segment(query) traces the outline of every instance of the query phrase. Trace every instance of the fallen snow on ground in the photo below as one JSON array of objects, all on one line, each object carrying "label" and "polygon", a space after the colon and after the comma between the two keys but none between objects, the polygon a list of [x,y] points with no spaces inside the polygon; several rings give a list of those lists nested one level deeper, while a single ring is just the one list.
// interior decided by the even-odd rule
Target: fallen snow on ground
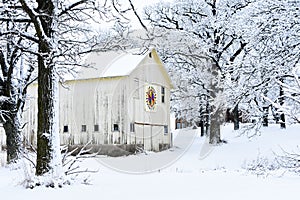
[{"label": "fallen snow on ground", "polygon": [[187,129],[175,132],[176,136],[173,149],[158,153],[148,152],[142,154],[125,157],[113,158],[102,156],[85,160],[82,164],[82,168],[99,169],[98,173],[90,174],[90,185],[75,183],[73,185],[55,189],[42,187],[31,189],[24,189],[21,184],[24,179],[24,168],[14,169],[10,166],[0,168],[0,184],[1,196],[13,199],[70,199],[74,200],[91,198],[102,199],[144,199],[214,199],[228,199],[232,200],[239,199],[285,199],[297,197],[300,181],[300,176],[283,169],[279,169],[258,175],[246,169],[253,161],[263,158],[271,163],[275,161],[276,156],[282,154],[282,150],[299,152],[298,146],[300,139],[299,131],[300,126],[291,126],[282,131],[277,125],[262,129],[260,136],[252,137],[250,141],[246,136],[237,137],[238,133],[232,130],[232,123],[222,127],[222,137],[229,143],[216,146],[208,145],[206,139],[199,136],[199,130]]}]

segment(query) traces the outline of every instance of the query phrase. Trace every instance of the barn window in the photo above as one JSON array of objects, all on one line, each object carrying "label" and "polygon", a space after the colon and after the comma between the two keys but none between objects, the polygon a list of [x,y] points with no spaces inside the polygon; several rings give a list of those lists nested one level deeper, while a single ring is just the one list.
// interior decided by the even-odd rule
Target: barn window
[{"label": "barn window", "polygon": [[135,124],[134,123],[130,123],[130,132],[135,132]]},{"label": "barn window", "polygon": [[186,128],[186,123],[182,122],[184,123],[181,124],[182,128]]},{"label": "barn window", "polygon": [[81,130],[81,132],[86,132],[87,130],[87,126],[86,125],[82,125]]},{"label": "barn window", "polygon": [[119,125],[117,124],[113,124],[113,131],[119,131]]},{"label": "barn window", "polygon": [[65,125],[63,128],[63,132],[65,133],[68,132],[68,125]]},{"label": "barn window", "polygon": [[181,127],[181,123],[180,122],[176,122],[176,129],[180,129]]},{"label": "barn window", "polygon": [[164,133],[165,135],[168,134],[168,125],[165,125],[164,128]]},{"label": "barn window", "polygon": [[162,103],[165,103],[165,87],[162,86],[161,89],[161,99]]},{"label": "barn window", "polygon": [[94,126],[94,132],[99,132],[99,126],[100,125],[96,124]]}]

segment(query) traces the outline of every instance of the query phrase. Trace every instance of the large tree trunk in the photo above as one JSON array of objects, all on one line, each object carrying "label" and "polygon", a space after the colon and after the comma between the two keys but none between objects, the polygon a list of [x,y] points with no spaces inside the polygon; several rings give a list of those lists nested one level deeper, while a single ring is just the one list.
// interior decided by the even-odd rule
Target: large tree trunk
[{"label": "large tree trunk", "polygon": [[199,124],[201,133],[201,137],[205,135],[204,124],[204,123],[203,119],[201,119]]},{"label": "large tree trunk", "polygon": [[219,69],[216,63],[212,63],[211,74],[212,75],[211,80],[211,87],[210,95],[212,99],[213,104],[212,102],[210,116],[209,144],[216,144],[221,142],[220,138],[221,134],[220,126],[223,120],[222,117],[223,112],[222,109],[222,105],[221,100],[218,95],[222,94],[222,90],[219,77]]},{"label": "large tree trunk", "polygon": [[[40,37],[39,50],[41,54],[38,58],[38,119],[37,142],[37,151],[36,174],[39,175],[43,175],[51,170],[52,175],[57,176],[62,176],[62,168],[59,139],[59,119],[58,115],[59,113],[58,90],[58,79],[54,64],[53,64],[50,56],[53,48],[49,40]],[[52,32],[53,24],[53,18],[54,6],[52,0],[44,1],[38,1],[38,9],[42,12],[47,12],[49,17],[42,17],[41,21],[44,33],[50,38],[54,37]]]},{"label": "large tree trunk", "polygon": [[234,130],[239,130],[239,116],[238,103],[233,110],[233,116]]},{"label": "large tree trunk", "polygon": [[221,142],[220,135],[221,137],[220,128],[221,124],[220,117],[222,113],[221,114],[220,109],[213,111],[211,115],[210,133],[209,138],[209,143],[212,144],[216,144]]},{"label": "large tree trunk", "polygon": [[11,112],[9,117],[10,119],[6,121],[3,125],[6,135],[7,155],[7,163],[12,163],[16,161],[19,157],[19,154],[21,150],[21,139],[20,120],[19,115],[15,113],[15,109],[10,109],[9,111]]},{"label": "large tree trunk", "polygon": [[[21,116],[22,115],[18,113],[21,113],[23,109],[23,102],[19,100],[20,92],[17,88],[20,86],[12,84],[14,83],[11,80],[13,75],[9,75],[11,76],[6,76],[7,78],[5,83],[3,83],[3,84],[5,88],[2,95],[8,98],[6,99],[2,106],[1,104],[1,109],[6,113],[5,115],[1,115],[1,122],[5,131],[6,136],[7,156],[7,164],[12,163],[16,161],[19,157],[19,154],[21,150]],[[13,67],[12,65],[11,68]]]},{"label": "large tree trunk", "polygon": [[[18,55],[13,55],[14,49],[11,47],[14,46],[13,42],[12,35],[8,34],[5,39],[7,41],[2,43],[4,46],[6,42],[6,48],[2,49],[0,47],[0,62],[1,70],[3,78],[3,83],[1,80],[1,95],[2,95],[8,98],[2,106],[1,104],[1,110],[4,110],[4,113],[6,113],[1,121],[6,135],[7,157],[7,163],[9,164],[15,162],[19,158],[19,154],[21,149],[21,129],[20,125],[21,115],[18,114],[19,109],[22,109],[22,107],[18,107],[18,100],[17,100],[20,95],[18,90],[19,86],[14,84],[15,80],[12,79],[16,78],[13,73],[15,68],[17,68],[15,64],[18,58]],[[2,24],[1,26],[8,32],[13,29],[12,20]],[[3,0],[2,3],[7,5],[9,4],[9,0]],[[8,16],[8,11],[4,11],[3,15]],[[9,61],[15,61],[13,62],[7,62]]]},{"label": "large tree trunk", "polygon": [[50,164],[54,158],[55,160],[53,152],[60,148],[57,144],[53,144],[53,139],[57,140],[59,138],[58,121],[58,99],[57,94],[58,84],[55,70],[52,68],[45,68],[42,63],[39,62],[39,70],[38,93],[38,120],[37,143],[37,159],[36,174],[41,175],[47,172],[54,167]]}]

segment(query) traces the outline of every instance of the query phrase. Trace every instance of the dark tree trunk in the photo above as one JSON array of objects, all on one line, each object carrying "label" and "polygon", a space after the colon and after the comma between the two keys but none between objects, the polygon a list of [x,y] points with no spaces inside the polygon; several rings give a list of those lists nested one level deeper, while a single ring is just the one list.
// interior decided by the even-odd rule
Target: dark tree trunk
[{"label": "dark tree trunk", "polygon": [[239,116],[238,103],[233,110],[233,116],[234,130],[239,130]]},{"label": "dark tree trunk", "polygon": [[[5,131],[6,136],[7,156],[7,163],[9,164],[15,162],[19,158],[19,154],[21,149],[21,144],[20,117],[22,117],[18,115],[18,110],[23,108],[18,105],[18,97],[20,96],[18,88],[13,84],[13,71],[15,67],[15,64],[18,59],[19,55],[15,53],[15,49],[11,48],[14,46],[13,41],[13,36],[9,34],[5,37],[6,45],[4,49],[0,48],[0,63],[3,80],[1,77],[1,86],[0,95],[9,98],[1,105],[1,109],[6,113],[3,117],[1,113],[1,122]],[[2,22],[2,27],[6,29],[6,31],[11,31],[13,26],[12,25],[12,21],[7,21],[6,23]],[[3,0],[2,3],[7,5],[9,2],[9,0]],[[3,15],[7,16],[9,11],[4,11]],[[13,62],[7,62],[9,61],[15,61]],[[3,41],[3,45],[5,44]]]},{"label": "dark tree trunk", "polygon": [[[220,67],[218,64],[219,56],[221,55],[218,49],[221,41],[220,32],[218,28],[215,28],[213,34],[213,46],[210,50],[210,52],[214,55],[214,59],[211,59],[211,69],[210,74],[211,72],[210,89],[210,93],[209,95],[212,101],[212,102],[217,99],[219,94],[221,94],[223,89],[222,89],[220,81],[221,81],[221,77],[219,77]],[[217,105],[213,103],[212,103],[210,107],[210,122],[209,139],[209,143],[212,144],[217,144],[221,142],[221,133],[220,126],[223,120],[224,115],[222,117],[223,112],[221,106],[222,108],[222,104],[220,101]],[[212,10],[213,18],[215,18],[216,20],[217,14],[217,1],[213,0],[210,5]]]},{"label": "dark tree trunk", "polygon": [[[19,155],[21,148],[21,129],[20,125],[21,121],[21,115],[18,114],[18,113],[20,109],[20,113],[23,109],[21,105],[22,101],[17,102],[20,95],[20,91],[18,91],[16,86],[13,86],[11,79],[12,79],[11,74],[10,76],[6,75],[6,81],[2,83],[2,88],[4,88],[5,89],[1,91],[1,95],[2,95],[8,98],[1,106],[1,110],[2,110],[7,114],[3,115],[1,113],[1,122],[5,131],[6,136],[7,156],[7,163],[12,163],[16,161],[19,157]],[[14,67],[10,65],[11,69]]]},{"label": "dark tree trunk", "polygon": [[[282,85],[280,85],[279,96],[279,102],[280,106],[283,106],[284,102],[284,91]],[[280,114],[280,128],[285,129],[286,127],[285,119],[285,115],[282,111]],[[282,79],[279,80],[282,82],[284,82],[284,80]]]},{"label": "dark tree trunk", "polygon": [[[216,144],[221,142],[220,135],[221,137],[220,131],[221,133],[220,126],[222,122],[222,111],[221,104],[216,107],[216,105],[211,105],[210,123],[209,142],[211,144]],[[211,95],[212,100],[216,99],[217,97],[222,91],[219,81],[218,82],[219,76],[219,69],[216,63],[212,63],[211,76],[212,74],[210,97]]]},{"label": "dark tree trunk", "polygon": [[264,106],[263,109],[263,119],[262,124],[264,127],[268,127],[268,118],[269,106]]},{"label": "dark tree trunk", "polygon": [[205,135],[204,125],[204,121],[201,119],[199,124],[200,126],[201,133],[201,137]]},{"label": "dark tree trunk", "polygon": [[52,148],[51,139],[53,132],[53,123],[55,119],[53,119],[55,110],[54,109],[55,99],[53,97],[55,90],[55,84],[52,80],[55,72],[54,72],[53,68],[44,68],[43,63],[39,58],[39,69],[38,92],[38,120],[37,143],[37,159],[36,174],[41,175],[49,171],[51,167],[50,168],[50,163],[52,158],[51,155],[53,150]]},{"label": "dark tree trunk", "polygon": [[7,120],[3,125],[6,135],[7,155],[7,163],[12,163],[16,161],[19,157],[19,154],[21,150],[21,134],[19,120],[20,120],[17,115],[18,114],[13,113],[15,111],[13,110],[9,110],[12,112],[10,115],[10,120]]},{"label": "dark tree trunk", "polygon": [[[57,137],[58,133],[57,123],[57,114],[58,110],[56,103],[58,103],[57,94],[57,89],[58,85],[55,68],[51,63],[51,59],[49,55],[51,53],[52,49],[51,45],[47,39],[42,37],[42,32],[39,38],[40,41],[39,46],[39,51],[42,55],[38,57],[38,118],[37,141],[37,150],[36,173],[38,175],[42,175],[53,169],[54,166],[51,165],[51,161],[54,159],[53,156],[54,151],[58,151],[54,147],[53,141],[53,137]],[[52,18],[54,10],[54,6],[52,0],[38,0],[38,6],[37,11],[43,13],[45,17],[40,17],[40,18],[44,33],[50,38],[53,37],[52,25]],[[46,13],[49,16],[45,16]]]},{"label": "dark tree trunk", "polygon": [[203,96],[200,96],[201,100],[200,107],[200,120],[199,125],[201,133],[201,137],[205,135],[204,123],[205,111],[205,106],[203,105],[205,101],[204,102]]},{"label": "dark tree trunk", "polygon": [[276,124],[279,124],[280,116],[280,114],[278,112],[278,108],[276,108],[273,106],[271,106],[272,113],[275,120]]},{"label": "dark tree trunk", "polygon": [[280,127],[283,129],[287,128],[286,127],[285,119],[285,115],[286,114],[282,113],[280,115]]},{"label": "dark tree trunk", "polygon": [[209,99],[207,99],[206,104],[205,120],[205,135],[208,136],[209,136],[210,130],[210,108]]}]

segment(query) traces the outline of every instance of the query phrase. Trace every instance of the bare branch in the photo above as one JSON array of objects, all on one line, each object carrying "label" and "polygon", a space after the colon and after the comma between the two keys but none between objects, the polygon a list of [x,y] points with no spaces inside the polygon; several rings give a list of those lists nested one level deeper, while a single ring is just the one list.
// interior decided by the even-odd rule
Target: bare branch
[{"label": "bare branch", "polygon": [[128,0],[133,11],[139,22],[143,28],[147,31],[149,30],[147,28],[138,14],[131,0]]}]

